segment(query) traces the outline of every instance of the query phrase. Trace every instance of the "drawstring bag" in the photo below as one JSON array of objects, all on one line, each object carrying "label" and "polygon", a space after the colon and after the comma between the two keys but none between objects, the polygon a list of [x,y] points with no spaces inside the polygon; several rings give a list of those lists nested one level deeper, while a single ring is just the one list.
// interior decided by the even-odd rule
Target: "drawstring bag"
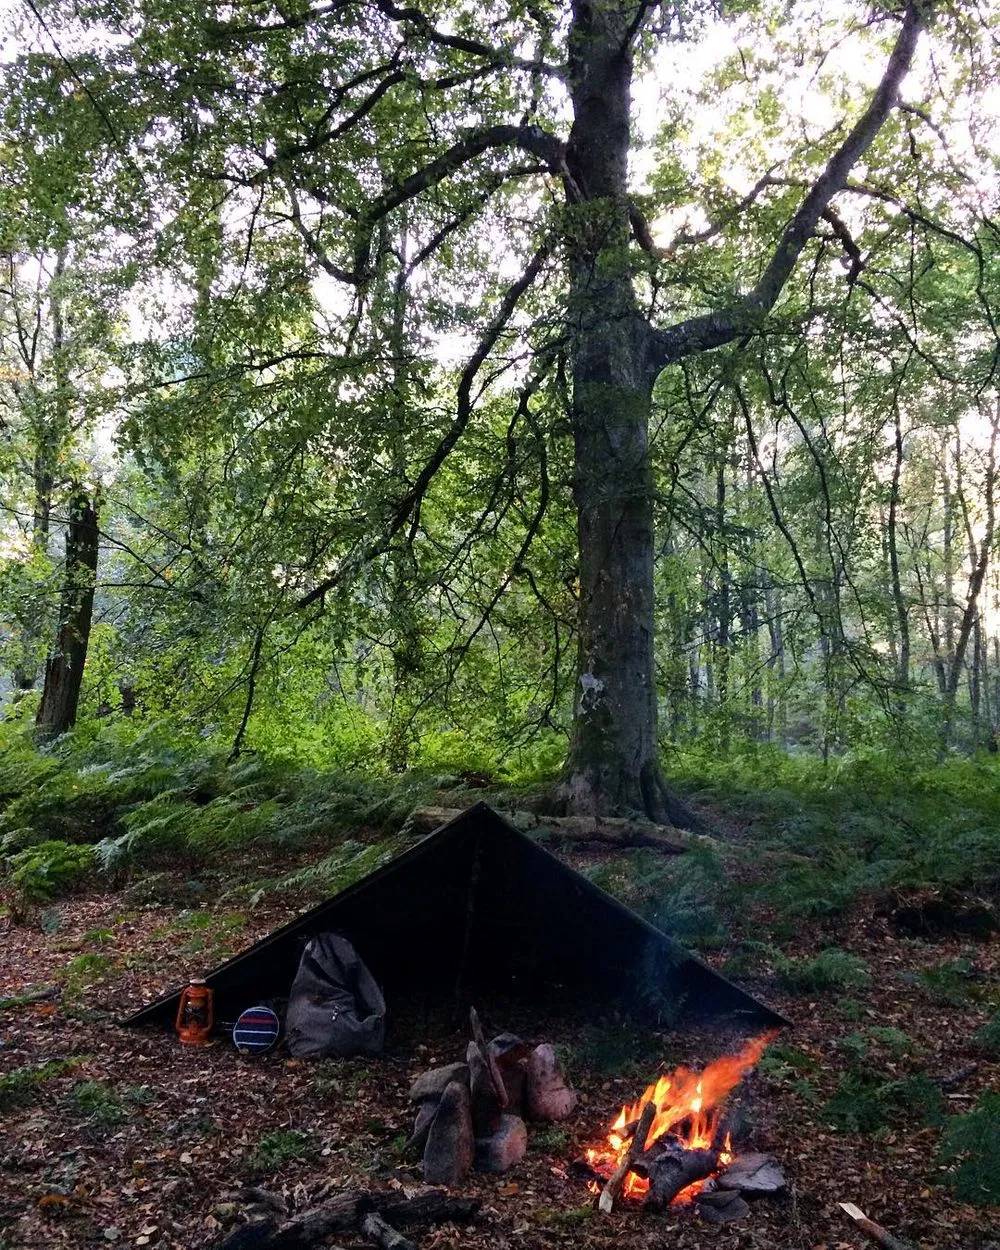
[{"label": "drawstring bag", "polygon": [[314,936],[307,944],[291,989],[285,1024],[288,1049],[293,1056],[303,1058],[340,1057],[381,1054],[384,1042],[386,1004],[380,988],[352,946],[345,938],[329,933]]}]

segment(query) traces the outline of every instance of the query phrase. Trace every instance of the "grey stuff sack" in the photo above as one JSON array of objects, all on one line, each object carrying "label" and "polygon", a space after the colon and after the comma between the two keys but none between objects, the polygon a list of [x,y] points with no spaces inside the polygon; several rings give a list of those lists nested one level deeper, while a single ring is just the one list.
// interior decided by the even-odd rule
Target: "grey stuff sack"
[{"label": "grey stuff sack", "polygon": [[286,1018],[287,1047],[293,1056],[303,1058],[340,1057],[381,1054],[384,1042],[386,1004],[380,988],[352,946],[345,938],[329,933],[314,936],[307,944],[291,989]]}]

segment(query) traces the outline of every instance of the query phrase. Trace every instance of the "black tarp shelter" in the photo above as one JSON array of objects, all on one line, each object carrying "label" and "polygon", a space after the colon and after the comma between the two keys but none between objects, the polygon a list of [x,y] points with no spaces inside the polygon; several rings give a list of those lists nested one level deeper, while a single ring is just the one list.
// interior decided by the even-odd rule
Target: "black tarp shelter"
[{"label": "black tarp shelter", "polygon": [[[234,1018],[242,1009],[271,997],[286,997],[307,939],[330,930],[349,938],[385,991],[390,1010],[416,998],[434,1002],[458,995],[486,1004],[490,993],[549,1006],[559,998],[576,996],[602,1011],[621,998],[647,1016],[671,1007],[694,1014],[738,1016],[751,1025],[785,1024],[780,1016],[744,992],[502,818],[485,803],[478,803],[375,871],[216,968],[205,978],[214,991],[217,1018]],[[123,1022],[126,1026],[172,1024],[179,1000],[179,989],[156,1000]]]}]

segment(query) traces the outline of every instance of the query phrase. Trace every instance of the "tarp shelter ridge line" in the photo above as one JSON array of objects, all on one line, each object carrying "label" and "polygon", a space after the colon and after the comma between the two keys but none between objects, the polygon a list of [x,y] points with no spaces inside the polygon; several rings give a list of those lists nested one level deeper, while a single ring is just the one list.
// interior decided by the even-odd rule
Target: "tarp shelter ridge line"
[{"label": "tarp shelter ridge line", "polygon": [[[405,992],[426,991],[439,1000],[466,981],[546,999],[551,987],[577,988],[602,1005],[618,992],[666,996],[700,1014],[737,1014],[763,1024],[788,1024],[781,1016],[737,986],[480,801],[387,862],[220,965],[204,978],[215,992],[217,1014],[287,993],[297,968],[304,941],[321,932],[336,932],[348,937],[386,992],[390,1007]],[[166,993],[120,1023],[129,1026],[172,1023],[180,989]]]}]

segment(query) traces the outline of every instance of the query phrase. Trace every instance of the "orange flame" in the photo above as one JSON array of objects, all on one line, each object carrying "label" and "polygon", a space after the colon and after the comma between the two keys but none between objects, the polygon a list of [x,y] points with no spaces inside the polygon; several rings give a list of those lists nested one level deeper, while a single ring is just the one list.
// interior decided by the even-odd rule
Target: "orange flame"
[{"label": "orange flame", "polygon": [[[719,1127],[723,1103],[729,1093],[757,1063],[778,1031],[773,1030],[751,1041],[739,1053],[713,1061],[700,1073],[681,1066],[649,1085],[638,1100],[622,1108],[607,1134],[607,1145],[585,1150],[586,1161],[601,1175],[609,1176],[628,1151],[632,1132],[645,1104],[652,1102],[656,1109],[646,1142],[647,1147],[671,1132],[686,1149],[711,1148]],[[648,1190],[648,1180],[629,1172],[622,1192],[627,1198],[641,1199]],[[699,1180],[683,1190],[673,1201],[679,1204],[690,1200],[707,1182]],[[719,1164],[725,1165],[732,1160],[730,1137],[727,1133]]]}]

